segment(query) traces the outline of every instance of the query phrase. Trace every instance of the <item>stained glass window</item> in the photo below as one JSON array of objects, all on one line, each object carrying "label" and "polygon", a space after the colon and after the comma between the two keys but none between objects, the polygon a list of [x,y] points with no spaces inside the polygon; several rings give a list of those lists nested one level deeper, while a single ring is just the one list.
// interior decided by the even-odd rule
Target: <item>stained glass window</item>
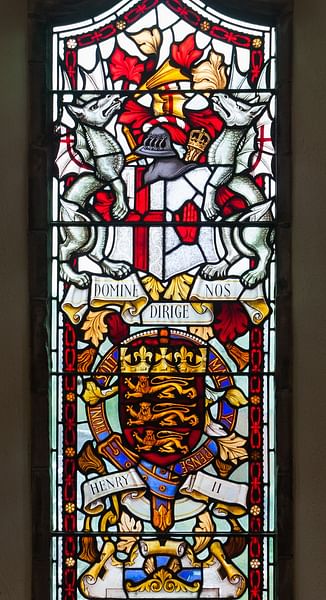
[{"label": "stained glass window", "polygon": [[276,216],[275,133],[277,94],[275,28],[233,19],[198,0],[133,0],[116,4],[105,13],[82,22],[52,29],[52,85],[55,140],[51,202],[52,267],[51,312],[52,600],[75,600],[83,598],[243,598],[247,600],[275,600],[276,549],[275,422],[275,277],[274,232]]}]

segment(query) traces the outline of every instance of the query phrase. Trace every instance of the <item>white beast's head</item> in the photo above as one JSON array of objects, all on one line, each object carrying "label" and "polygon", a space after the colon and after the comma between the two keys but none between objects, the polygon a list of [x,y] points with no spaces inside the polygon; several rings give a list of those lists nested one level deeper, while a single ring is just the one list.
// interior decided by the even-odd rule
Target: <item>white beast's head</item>
[{"label": "white beast's head", "polygon": [[214,110],[223,120],[228,127],[246,127],[250,125],[253,120],[261,114],[266,107],[266,104],[250,104],[232,96],[224,93],[217,93],[212,96],[212,102]]},{"label": "white beast's head", "polygon": [[94,98],[82,105],[70,105],[67,107],[69,111],[77,120],[86,125],[97,127],[102,127],[106,125],[116,112],[120,110],[122,103],[122,98],[117,94],[110,94]]}]

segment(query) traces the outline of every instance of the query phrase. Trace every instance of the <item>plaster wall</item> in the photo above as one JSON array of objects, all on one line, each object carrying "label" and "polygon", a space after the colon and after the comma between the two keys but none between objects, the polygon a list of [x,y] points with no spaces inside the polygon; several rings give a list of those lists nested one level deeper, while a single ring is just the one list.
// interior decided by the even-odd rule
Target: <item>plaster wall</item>
[{"label": "plaster wall", "polygon": [[[326,282],[324,274],[326,204],[323,197],[326,182],[325,153],[326,38],[325,34],[326,4],[323,0],[294,0],[293,121],[293,301],[294,347],[289,346],[289,353],[294,353],[294,387],[293,410],[295,477],[294,487],[296,600],[322,600],[325,596],[324,576],[325,570],[325,462],[326,458],[325,443],[326,410],[323,392],[326,359],[326,314],[324,304]],[[0,333],[0,482],[0,600],[31,600],[30,569],[31,546],[30,491],[30,464],[29,335],[27,275],[27,117],[27,9],[23,0],[2,1],[1,6],[0,62],[1,78],[0,113],[2,140],[0,147],[1,182],[0,221]]]}]

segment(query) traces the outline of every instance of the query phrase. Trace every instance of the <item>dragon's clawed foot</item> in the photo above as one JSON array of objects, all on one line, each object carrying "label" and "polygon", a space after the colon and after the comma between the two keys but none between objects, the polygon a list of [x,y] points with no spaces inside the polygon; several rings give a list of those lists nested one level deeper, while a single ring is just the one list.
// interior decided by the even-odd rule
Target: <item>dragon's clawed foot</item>
[{"label": "dragon's clawed foot", "polygon": [[201,275],[204,279],[211,280],[223,278],[227,275],[230,264],[224,259],[219,262],[214,264],[207,264],[202,268]]},{"label": "dragon's clawed foot", "polygon": [[108,275],[115,279],[123,279],[129,275],[131,271],[131,267],[128,263],[122,262],[116,262],[105,259],[103,259],[100,264],[103,271]]},{"label": "dragon's clawed foot", "polygon": [[116,201],[112,210],[112,215],[114,219],[116,219],[120,220],[124,218],[128,212],[128,207],[126,203],[124,201],[120,200],[121,201]]},{"label": "dragon's clawed foot", "polygon": [[219,214],[221,212],[220,211],[215,201],[215,195],[216,191],[213,187],[213,191],[207,190],[206,193],[203,207],[203,211],[205,216],[208,220],[215,220]]},{"label": "dragon's clawed foot", "polygon": [[209,220],[215,220],[217,217],[219,213],[219,211],[215,205],[212,205],[208,206],[204,206],[204,213],[205,217]]},{"label": "dragon's clawed foot", "polygon": [[253,269],[247,271],[242,275],[240,280],[243,286],[247,288],[252,288],[259,284],[266,276],[266,272],[265,270],[257,269]]},{"label": "dragon's clawed foot", "polygon": [[72,270],[68,264],[62,262],[60,269],[60,274],[63,280],[69,282],[69,283],[81,288],[86,288],[90,285],[91,281],[90,275],[86,272],[82,272],[78,273]]}]

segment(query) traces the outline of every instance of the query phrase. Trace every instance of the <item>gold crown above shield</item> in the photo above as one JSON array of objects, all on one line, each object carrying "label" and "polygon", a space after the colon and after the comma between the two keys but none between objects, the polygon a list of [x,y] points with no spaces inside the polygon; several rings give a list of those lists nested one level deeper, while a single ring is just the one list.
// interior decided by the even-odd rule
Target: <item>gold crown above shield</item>
[{"label": "gold crown above shield", "polygon": [[136,350],[126,347],[121,347],[120,351],[121,373],[163,373],[167,372],[172,373],[203,373],[206,371],[207,349],[203,346],[190,351],[185,345],[181,345],[178,349],[164,346],[159,346],[153,351],[143,344]]},{"label": "gold crown above shield", "polygon": [[187,152],[185,156],[185,161],[189,161],[196,162],[200,156],[206,148],[211,140],[211,138],[208,133],[204,128],[199,129],[195,129],[190,132],[189,140],[187,146]]}]

